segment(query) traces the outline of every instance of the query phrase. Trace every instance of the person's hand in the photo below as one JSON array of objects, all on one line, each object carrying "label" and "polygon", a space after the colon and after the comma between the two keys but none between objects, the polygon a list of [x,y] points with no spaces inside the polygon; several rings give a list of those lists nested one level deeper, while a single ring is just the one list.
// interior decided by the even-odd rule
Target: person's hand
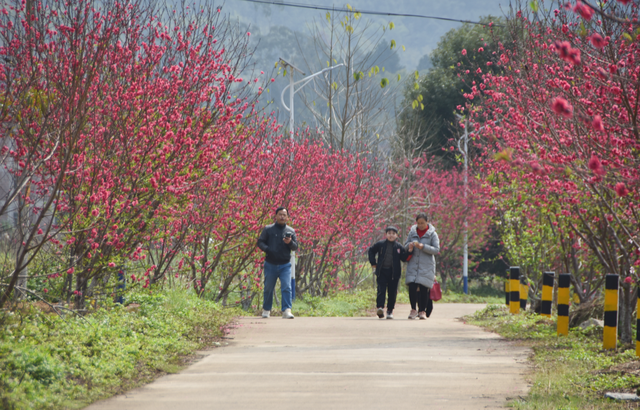
[{"label": "person's hand", "polygon": [[284,237],[284,239],[283,239],[286,244],[290,244],[292,240],[292,237]]},{"label": "person's hand", "polygon": [[408,246],[408,252],[413,252],[414,245],[412,244],[414,243],[410,243]]},{"label": "person's hand", "polygon": [[378,265],[372,265],[373,270],[376,270],[376,266]]}]

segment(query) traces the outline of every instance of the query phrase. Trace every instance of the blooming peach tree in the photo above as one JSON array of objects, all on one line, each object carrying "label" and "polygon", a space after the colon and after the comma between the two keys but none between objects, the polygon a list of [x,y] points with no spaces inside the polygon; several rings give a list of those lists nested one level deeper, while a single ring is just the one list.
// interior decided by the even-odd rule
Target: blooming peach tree
[{"label": "blooming peach tree", "polygon": [[636,280],[636,267],[640,265],[640,225],[638,207],[640,196],[640,170],[638,128],[638,76],[640,72],[637,24],[606,16],[637,16],[637,5],[629,1],[603,3],[597,11],[586,2],[579,2],[558,9],[537,7],[532,10],[522,7],[510,22],[512,35],[513,47],[504,47],[494,55],[494,63],[503,69],[500,74],[486,73],[468,95],[470,101],[465,110],[473,122],[472,128],[480,150],[485,154],[484,175],[495,190],[494,196],[509,203],[515,200],[528,206],[522,211],[532,224],[546,224],[555,234],[554,244],[559,254],[558,267],[573,274],[575,290],[582,298],[588,289],[593,296],[593,285],[598,286],[606,273],[617,273],[622,279],[623,293],[621,339],[630,342],[630,317],[635,301],[630,283]]},{"label": "blooming peach tree", "polygon": [[[85,300],[99,289],[109,292],[116,282],[114,273],[126,267],[127,281],[143,287],[177,276],[202,295],[209,289],[214,298],[225,300],[230,294],[248,304],[259,291],[261,254],[254,245],[263,225],[272,222],[272,211],[279,205],[289,206],[295,216],[293,222],[301,239],[301,260],[314,260],[307,270],[301,269],[302,292],[313,288],[317,293],[338,285],[333,268],[344,254],[342,235],[354,235],[360,226],[367,226],[380,184],[368,175],[366,160],[340,152],[330,154],[320,143],[294,144],[281,137],[279,124],[254,109],[269,78],[249,68],[248,33],[240,32],[214,8],[200,7],[167,14],[144,2],[104,3],[85,0],[71,4],[60,0],[41,5],[16,1],[2,10],[0,19],[3,101],[3,164],[15,183],[5,196],[6,203],[20,203],[21,235],[12,241],[12,258],[6,258],[0,280],[4,286],[0,306],[7,302],[20,276],[38,254],[57,260],[56,270],[46,272],[50,287],[59,287],[63,298],[73,297],[77,309],[85,308]],[[6,215],[11,207],[1,208]]]}]

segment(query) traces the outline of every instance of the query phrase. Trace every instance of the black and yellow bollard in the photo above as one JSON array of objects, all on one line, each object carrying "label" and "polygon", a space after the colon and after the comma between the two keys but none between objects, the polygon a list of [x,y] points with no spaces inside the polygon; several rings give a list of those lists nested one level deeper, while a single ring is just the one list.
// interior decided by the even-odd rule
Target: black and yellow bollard
[{"label": "black and yellow bollard", "polygon": [[504,284],[505,292],[505,302],[506,306],[510,306],[510,288],[509,284],[510,280],[508,276],[507,279],[505,281],[505,286]]},{"label": "black and yellow bollard", "polygon": [[603,349],[612,349],[616,348],[617,340],[618,299],[619,277],[617,274],[607,274],[605,280],[604,320],[603,341]]},{"label": "black and yellow bollard", "polygon": [[520,270],[518,266],[510,267],[510,311],[513,315],[519,313],[520,309],[520,283],[519,279],[520,275]]},{"label": "black and yellow bollard", "polygon": [[541,306],[541,316],[551,317],[552,305],[553,294],[554,280],[555,272],[544,272],[543,277],[542,297]]},{"label": "black and yellow bollard", "polygon": [[569,325],[569,319],[570,281],[571,276],[569,273],[559,274],[558,283],[558,306],[557,329],[557,335],[568,335]]},{"label": "black and yellow bollard", "polygon": [[527,283],[525,282],[526,278],[522,278],[522,282],[520,284],[520,309],[526,312],[526,308],[528,296],[528,291],[529,287]]},{"label": "black and yellow bollard", "polygon": [[640,288],[639,286],[637,293],[638,293],[637,302],[637,319],[636,324],[637,328],[636,341],[636,356],[640,356]]}]

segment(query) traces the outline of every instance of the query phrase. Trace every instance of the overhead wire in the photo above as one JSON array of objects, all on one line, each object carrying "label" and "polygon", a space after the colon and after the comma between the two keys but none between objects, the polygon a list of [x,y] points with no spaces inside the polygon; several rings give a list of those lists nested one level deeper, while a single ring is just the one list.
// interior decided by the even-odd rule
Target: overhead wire
[{"label": "overhead wire", "polygon": [[[340,8],[323,6],[319,5],[298,3],[279,1],[255,0],[239,0],[247,2],[263,4],[281,6],[319,10],[356,13],[371,15],[375,15],[397,17],[408,17],[430,19],[441,20],[445,21],[466,23],[480,25],[487,25],[489,24],[475,21],[435,16],[424,15],[404,13],[382,12],[367,10]],[[503,27],[501,25],[497,24],[493,24],[493,26]]]}]

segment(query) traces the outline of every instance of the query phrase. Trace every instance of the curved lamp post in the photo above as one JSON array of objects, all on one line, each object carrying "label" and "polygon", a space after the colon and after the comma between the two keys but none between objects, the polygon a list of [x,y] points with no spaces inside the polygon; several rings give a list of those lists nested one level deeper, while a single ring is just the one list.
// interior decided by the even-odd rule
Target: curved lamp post
[{"label": "curved lamp post", "polygon": [[[294,83],[294,72],[296,71],[300,73],[304,76],[306,74],[291,64],[281,58],[279,62],[283,67],[290,67],[291,70],[290,75],[290,83],[282,90],[281,99],[283,107],[290,113],[289,130],[291,140],[293,141],[294,135],[294,94],[307,84],[314,78],[324,73],[344,65],[343,63],[330,67],[324,69],[300,80]],[[291,265],[291,276],[292,296],[292,300],[295,300],[295,265],[296,261],[295,252],[292,252]],[[285,103],[284,96],[287,89],[289,89],[289,106]],[[296,90],[295,86],[302,83]],[[292,162],[293,160],[293,151],[292,153]]]},{"label": "curved lamp post", "polygon": [[[300,80],[294,83],[293,73],[296,71],[306,76],[306,74],[291,64],[280,58],[280,64],[285,67],[289,66],[292,70],[290,76],[290,83],[282,90],[281,97],[282,105],[290,114],[289,131],[291,139],[293,140],[294,132],[294,95],[315,77],[334,69],[344,65],[343,63],[330,67],[324,69]],[[289,106],[285,103],[284,96],[287,89],[289,89]],[[296,90],[295,86],[302,83]]]},{"label": "curved lamp post", "polygon": [[[457,141],[459,150],[464,157],[464,191],[465,207],[467,202],[468,178],[468,123],[465,118],[465,128],[464,137]],[[466,214],[465,212],[463,246],[463,290],[464,294],[468,294],[468,222],[466,218]],[[455,115],[460,119],[464,118],[457,114]],[[461,147],[462,140],[464,145]]]}]

